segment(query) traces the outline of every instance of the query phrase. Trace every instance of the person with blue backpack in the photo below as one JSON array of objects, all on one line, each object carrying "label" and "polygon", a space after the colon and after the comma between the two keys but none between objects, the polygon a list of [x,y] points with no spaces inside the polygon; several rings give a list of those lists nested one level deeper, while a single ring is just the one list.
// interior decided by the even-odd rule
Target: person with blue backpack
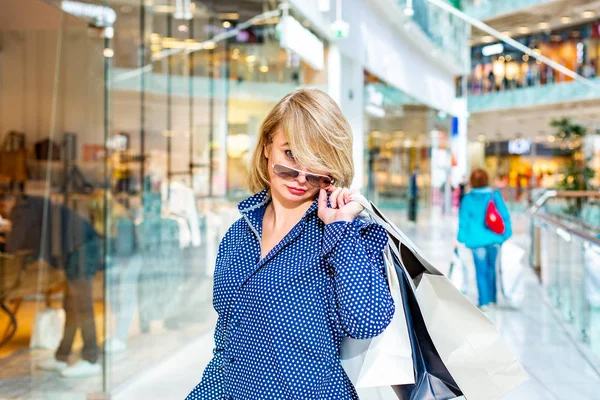
[{"label": "person with blue backpack", "polygon": [[464,196],[459,208],[459,225],[457,241],[463,244],[472,251],[476,272],[476,278],[479,296],[479,307],[484,311],[491,306],[495,306],[497,299],[496,266],[501,245],[512,236],[512,227],[508,209],[499,191],[492,189],[489,184],[489,177],[486,171],[482,169],[475,169],[470,176],[471,191]]}]

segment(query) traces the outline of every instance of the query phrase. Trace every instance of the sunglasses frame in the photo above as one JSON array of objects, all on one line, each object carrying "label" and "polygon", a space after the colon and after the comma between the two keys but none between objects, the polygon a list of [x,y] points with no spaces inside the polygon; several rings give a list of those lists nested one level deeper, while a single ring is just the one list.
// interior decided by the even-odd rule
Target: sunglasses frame
[{"label": "sunglasses frame", "polygon": [[[270,164],[275,174],[281,178],[282,178],[275,170],[275,166],[281,166],[289,169],[298,173],[297,177],[292,177],[292,179],[296,179],[299,175],[304,175],[305,178],[308,184],[314,187],[319,187],[324,188],[328,186],[333,185],[336,180],[330,176],[326,175],[318,174],[300,170],[286,165],[279,163],[277,164]],[[324,186],[311,184],[308,178],[310,176],[321,178],[326,178],[331,180],[331,182]]]}]

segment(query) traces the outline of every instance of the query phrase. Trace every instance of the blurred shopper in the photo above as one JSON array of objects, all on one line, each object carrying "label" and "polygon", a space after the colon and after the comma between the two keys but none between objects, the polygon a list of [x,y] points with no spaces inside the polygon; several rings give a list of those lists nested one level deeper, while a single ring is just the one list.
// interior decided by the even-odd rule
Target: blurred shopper
[{"label": "blurred shopper", "polygon": [[382,252],[388,240],[386,230],[379,225],[355,219],[364,208],[349,198],[353,192],[348,189],[353,177],[351,128],[337,104],[324,92],[314,89],[300,89],[287,95],[277,104],[264,121],[252,160],[249,183],[253,196],[241,202],[238,208],[243,216],[227,232],[219,248],[216,262],[213,303],[218,315],[216,328],[214,356],[206,368],[200,383],[188,396],[187,400],[230,399],[328,399],[345,400],[358,399],[357,392],[343,370],[340,359],[340,343],[344,337],[365,339],[380,335],[391,321],[395,308],[386,282]]},{"label": "blurred shopper", "polygon": [[496,79],[493,70],[490,70],[488,77],[489,83],[490,84],[489,88],[489,92],[494,92],[496,88]]},{"label": "blurred shopper", "polygon": [[484,310],[497,303],[496,282],[496,270],[497,260],[501,245],[512,235],[512,229],[509,212],[499,191],[493,190],[489,185],[489,177],[486,171],[477,169],[472,172],[470,179],[471,191],[464,196],[459,212],[459,221],[458,242],[463,244],[472,251],[476,270],[476,277],[479,296],[479,306]]},{"label": "blurred shopper", "polygon": [[413,172],[410,178],[409,185],[409,193],[408,216],[409,220],[415,223],[417,219],[418,205],[419,192],[418,181],[418,176],[419,170],[417,166]]},{"label": "blurred shopper", "polygon": [[465,175],[464,177],[463,175],[461,182],[459,184],[459,207],[461,203],[462,204],[463,199],[466,193],[467,184]]}]

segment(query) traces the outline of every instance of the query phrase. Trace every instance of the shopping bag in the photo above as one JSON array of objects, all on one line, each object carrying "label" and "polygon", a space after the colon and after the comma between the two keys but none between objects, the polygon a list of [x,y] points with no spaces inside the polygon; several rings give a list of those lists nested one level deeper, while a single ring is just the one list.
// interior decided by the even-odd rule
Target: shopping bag
[{"label": "shopping bag", "polygon": [[416,251],[401,245],[402,265],[410,264],[413,271],[420,265],[426,270],[421,275],[416,286],[415,295],[430,335],[443,361],[467,399],[471,400],[482,399],[498,399],[528,379],[520,364],[491,321],[463,295],[459,292],[444,275],[429,273],[429,266],[425,265],[416,255]]},{"label": "shopping bag", "polygon": [[63,335],[65,320],[65,313],[63,309],[54,308],[50,308],[45,310],[37,312],[34,319],[33,331],[31,337],[30,344],[30,348],[40,349],[55,350],[57,349],[62,339]]},{"label": "shopping bag", "polygon": [[522,248],[514,244],[510,240],[503,244],[501,248],[497,272],[498,276],[497,280],[500,287],[500,292],[503,298],[508,300],[513,303],[520,300],[524,294],[522,286],[523,280],[522,280],[524,272],[523,260],[525,252]]},{"label": "shopping bag", "polygon": [[394,386],[393,389],[399,399],[406,400],[426,399],[433,400],[444,400],[453,399],[462,394],[436,349],[426,327],[414,293],[411,289],[406,275],[400,266],[397,270],[400,283],[402,299],[413,352],[413,364],[415,372],[415,384],[410,385]]},{"label": "shopping bag", "polygon": [[393,319],[384,332],[374,338],[363,340],[345,338],[342,343],[340,354],[341,363],[346,373],[356,388],[411,384],[415,382],[411,345],[406,320],[404,314],[400,286],[390,252],[386,248],[385,259],[386,273],[390,290],[395,306],[395,313]]},{"label": "shopping bag", "polygon": [[390,248],[399,259],[414,292],[427,330],[444,364],[466,398],[470,400],[484,399],[489,400],[498,399],[528,379],[520,364],[489,319],[463,295],[455,287],[443,274],[432,265],[409,238],[371,203],[362,196],[355,196],[351,199],[358,202],[372,215],[373,219],[387,229],[393,244]]},{"label": "shopping bag", "polygon": [[459,252],[458,248],[454,248],[453,254],[448,273],[448,277],[455,287],[460,290],[464,295],[468,294],[468,287],[469,279],[467,267],[461,258]]}]

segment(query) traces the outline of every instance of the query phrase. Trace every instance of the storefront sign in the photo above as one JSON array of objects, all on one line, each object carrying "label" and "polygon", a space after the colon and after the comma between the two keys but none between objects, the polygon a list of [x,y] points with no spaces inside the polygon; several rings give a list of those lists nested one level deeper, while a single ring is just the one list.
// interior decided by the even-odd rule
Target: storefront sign
[{"label": "storefront sign", "polygon": [[529,154],[531,150],[531,141],[524,139],[515,139],[517,140],[512,140],[508,142],[508,150],[509,154],[522,155]]},{"label": "storefront sign", "polygon": [[494,44],[482,47],[482,52],[483,56],[490,56],[500,54],[504,52],[504,48],[502,43],[496,43],[498,44]]},{"label": "storefront sign", "polygon": [[283,16],[277,26],[281,48],[282,47],[296,53],[313,68],[319,70],[324,70],[324,47],[323,42],[291,16]]}]

